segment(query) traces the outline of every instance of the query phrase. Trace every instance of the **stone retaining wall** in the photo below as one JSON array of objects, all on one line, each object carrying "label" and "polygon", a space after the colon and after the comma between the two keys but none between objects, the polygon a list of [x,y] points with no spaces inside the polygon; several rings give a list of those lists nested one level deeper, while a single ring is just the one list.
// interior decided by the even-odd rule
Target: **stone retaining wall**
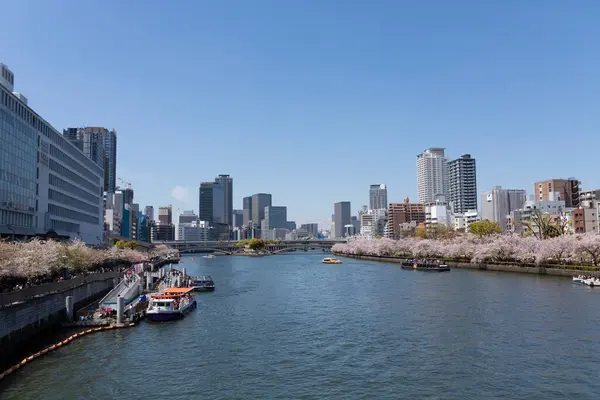
[{"label": "stone retaining wall", "polygon": [[0,308],[0,359],[10,354],[17,348],[16,344],[25,341],[45,329],[58,324],[65,319],[66,301],[66,296],[73,296],[76,310],[110,291],[115,285],[115,277],[111,276],[88,282],[57,292],[48,294],[38,297],[29,298],[25,301]]},{"label": "stone retaining wall", "polygon": [[[445,263],[451,267],[456,268],[509,272],[537,274],[559,276],[566,276],[570,277],[575,276],[582,275],[600,276],[600,271],[588,271],[564,269],[559,266],[543,266],[535,267],[531,266],[507,263],[501,264],[477,264],[464,262],[446,261]],[[400,263],[405,259],[394,257],[379,257],[375,256],[335,254],[339,256],[365,260],[396,263]]]}]

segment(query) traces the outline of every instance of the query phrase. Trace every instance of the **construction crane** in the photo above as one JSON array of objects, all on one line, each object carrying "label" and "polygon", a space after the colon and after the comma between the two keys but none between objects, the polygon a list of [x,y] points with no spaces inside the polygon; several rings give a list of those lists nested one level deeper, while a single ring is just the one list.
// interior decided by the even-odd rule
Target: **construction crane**
[{"label": "construction crane", "polygon": [[127,182],[123,180],[123,179],[119,177],[118,179],[117,177],[118,181],[120,181],[124,186],[125,184],[127,189],[131,189],[131,185],[132,186],[130,182]]}]

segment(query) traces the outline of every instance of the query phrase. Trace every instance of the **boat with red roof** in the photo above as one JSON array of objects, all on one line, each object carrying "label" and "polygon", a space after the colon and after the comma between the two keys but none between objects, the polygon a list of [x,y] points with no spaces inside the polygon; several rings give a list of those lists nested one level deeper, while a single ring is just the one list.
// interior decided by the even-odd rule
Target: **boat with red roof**
[{"label": "boat with red roof", "polygon": [[156,322],[169,321],[183,319],[184,315],[197,307],[197,303],[193,293],[193,288],[167,288],[164,292],[152,295],[150,299],[146,313],[146,317],[149,321]]}]

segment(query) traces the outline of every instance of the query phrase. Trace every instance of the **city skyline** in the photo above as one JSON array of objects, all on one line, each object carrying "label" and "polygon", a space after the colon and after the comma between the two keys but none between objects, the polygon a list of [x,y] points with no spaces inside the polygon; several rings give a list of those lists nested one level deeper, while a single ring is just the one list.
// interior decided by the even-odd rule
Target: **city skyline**
[{"label": "city skyline", "polygon": [[[30,105],[60,131],[73,126],[102,126],[119,131],[118,176],[133,184],[139,205],[173,205],[173,209],[197,209],[197,183],[225,172],[235,178],[232,208],[241,209],[244,195],[260,192],[270,193],[288,207],[289,220],[329,224],[332,204],[346,199],[352,203],[352,216],[368,201],[365,187],[378,182],[386,182],[389,202],[401,202],[405,196],[416,199],[414,155],[431,146],[443,146],[450,160],[468,152],[476,158],[478,195],[497,186],[531,191],[534,181],[577,176],[583,189],[596,189],[600,184],[588,162],[564,163],[556,154],[556,143],[573,137],[587,144],[577,155],[581,160],[592,160],[600,140],[594,133],[600,119],[593,111],[600,102],[592,84],[599,61],[592,39],[599,30],[589,9],[584,14],[568,4],[546,3],[544,16],[536,14],[536,5],[508,4],[499,11],[490,5],[441,4],[430,19],[427,6],[386,3],[376,10],[349,3],[342,9],[333,5],[304,5],[297,10],[305,22],[286,14],[283,6],[240,4],[240,16],[232,16],[216,5],[182,5],[177,12],[180,24],[157,24],[174,12],[166,4],[142,6],[134,1],[117,8],[109,4],[78,4],[68,16],[50,4],[9,3],[3,8],[6,18],[0,33],[13,38],[23,14],[31,17],[29,28],[4,45],[1,59],[16,73],[15,88],[30,99]],[[165,40],[164,57],[172,61],[170,80],[155,79],[160,65],[146,63],[158,40]],[[114,26],[106,32],[89,32],[84,41],[71,19],[109,19]],[[178,163],[141,166],[142,154],[158,154],[164,146],[177,147]],[[308,167],[279,168],[292,160],[291,152],[318,156],[319,172],[335,170],[336,175],[313,173]],[[364,136],[382,145],[373,162],[361,163],[354,157]],[[315,24],[315,34],[303,41],[296,40],[282,53],[283,36],[299,38],[307,21]],[[114,63],[64,63],[75,56],[120,60]],[[197,151],[210,141],[211,149],[233,148],[225,158],[221,152]],[[338,15],[328,27],[315,15]],[[255,157],[249,167],[247,155],[268,151],[271,158]],[[337,44],[334,49],[317,45],[324,36]],[[346,21],[368,15],[360,29]],[[464,43],[458,50],[448,53],[449,43]],[[508,25],[516,27],[508,35],[503,28]],[[183,30],[187,25],[197,27],[188,34]],[[270,31],[265,21],[277,21]],[[147,28],[155,23],[166,31]],[[36,62],[43,56],[44,69]],[[201,24],[191,17],[201,15]],[[50,30],[47,20],[56,21]],[[485,26],[472,22],[486,20]]]}]

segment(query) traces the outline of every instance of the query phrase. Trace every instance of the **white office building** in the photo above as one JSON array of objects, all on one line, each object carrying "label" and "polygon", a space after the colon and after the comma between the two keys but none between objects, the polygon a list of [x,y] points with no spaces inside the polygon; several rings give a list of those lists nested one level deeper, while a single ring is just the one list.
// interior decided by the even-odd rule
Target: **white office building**
[{"label": "white office building", "polygon": [[64,137],[55,129],[29,107],[27,99],[22,94],[14,92],[14,76],[4,64],[0,64],[1,73],[0,78],[0,235],[20,235],[24,236],[43,235],[52,236],[57,235],[80,239],[90,244],[100,244],[103,239],[103,194],[104,170]]}]

